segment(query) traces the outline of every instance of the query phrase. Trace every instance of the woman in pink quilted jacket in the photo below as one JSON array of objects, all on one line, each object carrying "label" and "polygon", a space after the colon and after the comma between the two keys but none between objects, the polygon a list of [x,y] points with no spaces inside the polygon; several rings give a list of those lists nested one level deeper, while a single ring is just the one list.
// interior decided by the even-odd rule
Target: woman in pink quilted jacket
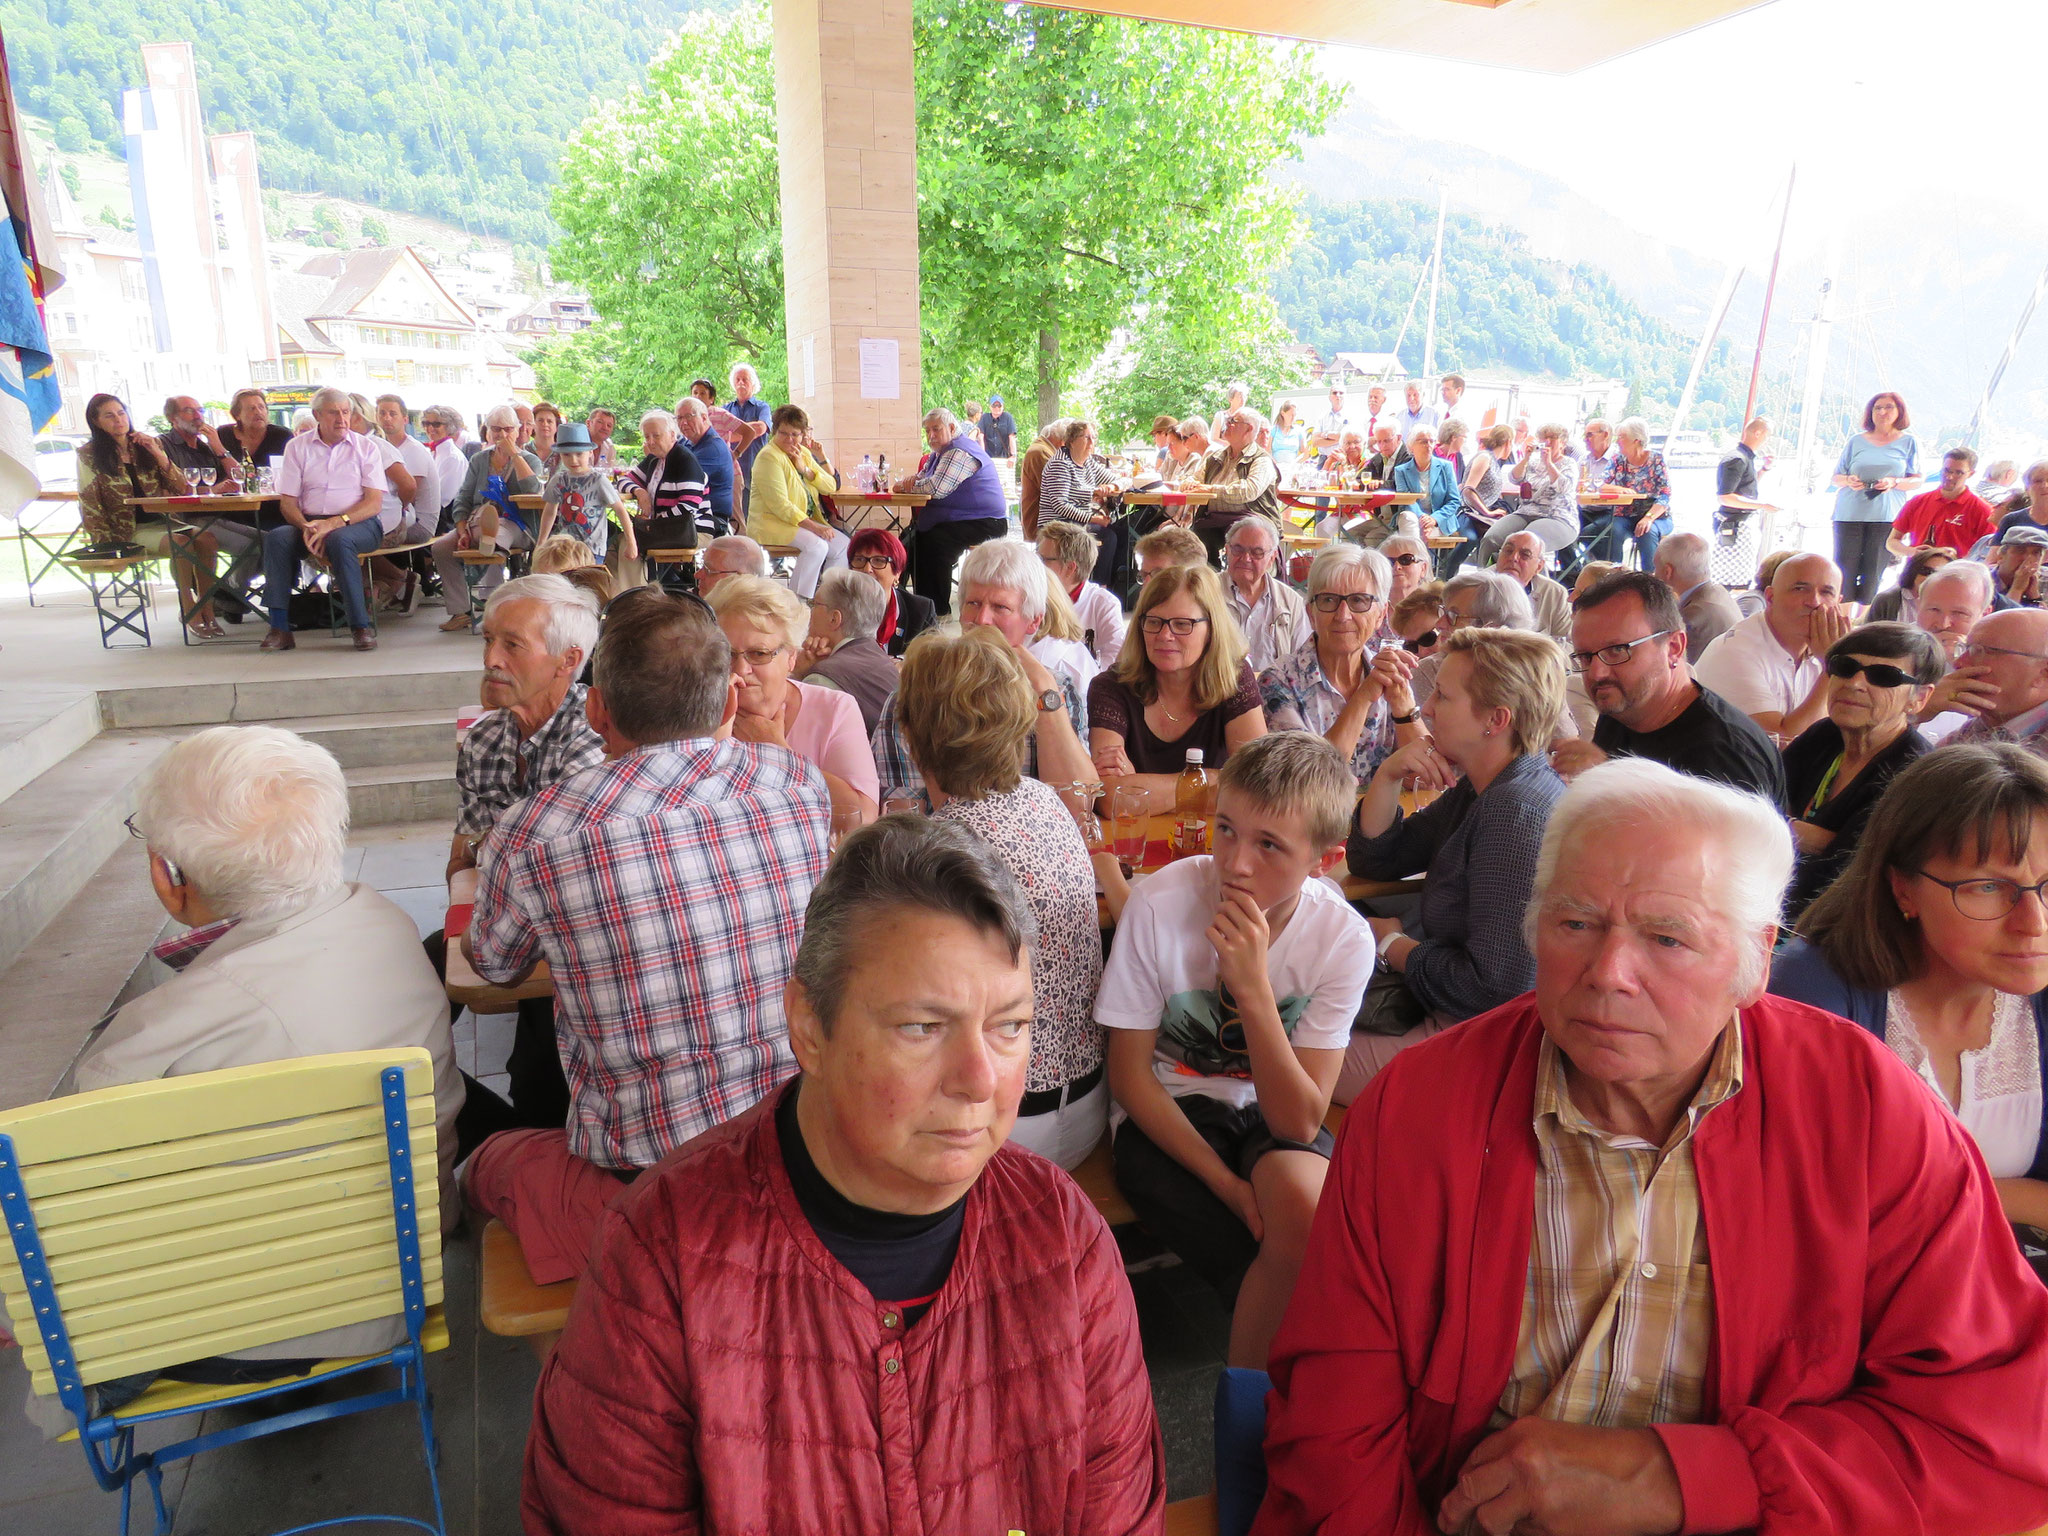
[{"label": "woman in pink quilted jacket", "polygon": [[527,1533],[707,1533],[1159,1533],[1164,1523],[1163,1454],[1134,1309],[1116,1246],[1102,1217],[1056,1165],[1003,1143],[1014,1121],[1030,1051],[1032,916],[1021,889],[989,847],[959,825],[892,815],[848,837],[813,896],[785,1004],[800,1075],[746,1113],[687,1144],[641,1178],[606,1216],[566,1331],[540,1379],[526,1463],[524,1522]]}]

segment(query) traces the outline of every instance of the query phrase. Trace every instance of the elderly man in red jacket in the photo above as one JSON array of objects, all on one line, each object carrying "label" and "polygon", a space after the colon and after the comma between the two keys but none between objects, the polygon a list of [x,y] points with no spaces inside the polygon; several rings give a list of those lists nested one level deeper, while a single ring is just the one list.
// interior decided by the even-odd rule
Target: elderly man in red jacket
[{"label": "elderly man in red jacket", "polygon": [[1164,1529],[1163,1453],[1132,1300],[1116,1245],[1099,1213],[1056,1165],[1003,1143],[1015,1119],[1030,1050],[1032,916],[1024,895],[998,855],[959,825],[894,815],[849,837],[813,894],[785,1003],[800,1075],[757,1107],[673,1152],[607,1212],[566,1332],[542,1374],[527,1451],[523,1520],[529,1536],[671,1536],[675,1533],[1076,1533],[1111,1536]]},{"label": "elderly man in red jacket", "polygon": [[1537,990],[1405,1054],[1351,1107],[1274,1355],[1266,1456],[1271,1480],[1256,1535],[1469,1532],[1603,1536],[1727,1532],[2004,1536],[2048,1520],[2048,1293],[2025,1267],[1971,1138],[1876,1038],[1829,1014],[1761,994],[1792,847],[1776,807],[1637,758],[1589,770],[1559,805],[1547,829],[1528,919]]}]

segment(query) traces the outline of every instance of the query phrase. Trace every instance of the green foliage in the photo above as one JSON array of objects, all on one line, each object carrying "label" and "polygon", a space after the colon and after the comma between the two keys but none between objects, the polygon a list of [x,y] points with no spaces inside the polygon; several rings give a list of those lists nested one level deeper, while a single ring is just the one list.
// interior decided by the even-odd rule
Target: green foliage
[{"label": "green foliage", "polygon": [[316,243],[338,248],[344,243],[345,233],[338,215],[330,204],[322,203],[316,208],[312,221],[312,229]]},{"label": "green foliage", "polygon": [[380,247],[390,244],[390,235],[388,227],[382,219],[373,214],[365,213],[361,219],[359,227],[362,238]]},{"label": "green foliage", "polygon": [[60,177],[66,189],[74,199],[81,197],[83,192],[81,175],[75,163],[65,162],[60,169]]},{"label": "green foliage", "polygon": [[[68,113],[56,122],[54,132],[57,147],[61,150],[74,153],[84,151],[92,145],[90,131],[81,118]],[[67,165],[66,169],[75,173],[75,168]]]},{"label": "green foliage", "polygon": [[1297,233],[1292,207],[1266,171],[1321,131],[1345,93],[1316,74],[1311,50],[1230,34],[972,0],[916,0],[919,198],[926,395],[943,401],[999,388],[1008,398],[1057,414],[1059,392],[1142,304],[1172,315],[1177,335],[1229,334]]},{"label": "green foliage", "polygon": [[607,323],[577,335],[549,339],[534,362],[545,390],[558,402],[589,398],[672,406],[689,378],[701,375],[723,382],[732,363],[747,359],[759,370],[767,398],[787,399],[782,257],[769,16],[764,7],[690,17],[649,67],[646,86],[586,120],[568,144],[551,208],[564,236],[552,252],[554,276],[584,288]]},{"label": "green foliage", "polygon": [[311,11],[289,0],[94,0],[0,0],[0,15],[14,87],[24,109],[58,124],[60,147],[121,152],[120,92],[143,83],[140,45],[170,39],[193,39],[203,114],[209,131],[254,130],[268,183],[427,214],[490,233],[542,244],[553,235],[544,208],[559,148],[596,99],[613,97],[634,80],[678,14],[705,0],[452,0],[435,6],[389,0]]},{"label": "green foliage", "polygon": [[1226,386],[1240,379],[1250,386],[1249,400],[1257,408],[1276,391],[1297,387],[1308,380],[1307,360],[1284,350],[1291,339],[1268,298],[1253,294],[1226,329],[1210,325],[1176,328],[1165,314],[1153,314],[1137,327],[1120,354],[1106,358],[1095,379],[1082,381],[1083,404],[1109,441],[1145,437],[1158,413],[1213,415],[1227,403]]},{"label": "green foliage", "polygon": [[[1522,234],[1452,213],[1446,228],[1435,359],[1439,369],[1493,369],[1568,377],[1583,374],[1627,378],[1649,410],[1669,412],[1682,389],[1696,340],[1640,310],[1598,268],[1545,261],[1532,255]],[[1437,209],[1416,200],[1313,202],[1304,207],[1309,234],[1280,269],[1271,287],[1282,318],[1300,339],[1324,352],[1390,350],[1430,257]],[[1689,427],[1731,426],[1741,411],[1747,380],[1725,341],[1717,345],[1703,373]],[[1419,366],[1423,318],[1419,305],[1401,352],[1405,366]]]}]

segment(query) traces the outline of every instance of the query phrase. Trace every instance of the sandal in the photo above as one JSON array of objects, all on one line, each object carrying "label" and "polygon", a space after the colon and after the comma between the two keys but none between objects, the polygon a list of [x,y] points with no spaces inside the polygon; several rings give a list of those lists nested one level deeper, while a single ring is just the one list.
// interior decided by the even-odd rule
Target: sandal
[{"label": "sandal", "polygon": [[439,626],[440,631],[445,633],[470,632],[472,628],[471,619],[466,615],[456,615],[450,617]]},{"label": "sandal", "polygon": [[210,640],[227,638],[226,631],[216,619],[194,620],[188,627],[191,633],[198,638]]}]

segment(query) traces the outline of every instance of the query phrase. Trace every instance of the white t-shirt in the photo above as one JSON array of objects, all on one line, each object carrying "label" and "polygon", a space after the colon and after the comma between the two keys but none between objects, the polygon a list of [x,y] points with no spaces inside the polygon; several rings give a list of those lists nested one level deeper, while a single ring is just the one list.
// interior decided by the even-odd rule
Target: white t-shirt
[{"label": "white t-shirt", "polygon": [[[382,498],[378,518],[381,530],[388,536],[398,526],[403,516],[403,504],[387,475],[383,482]],[[387,471],[393,465],[403,465],[401,450],[378,433],[370,433],[367,437],[378,457],[380,469]]]},{"label": "white t-shirt", "polygon": [[1092,633],[1094,640],[1094,656],[1101,669],[1112,668],[1117,662],[1125,634],[1126,622],[1122,607],[1114,593],[1090,581],[1084,582],[1074,604],[1077,615],[1085,631]]},{"label": "white t-shirt", "polygon": [[[1203,1073],[1186,1064],[1191,1050],[1198,1056],[1215,1051],[1215,1036],[1231,1015],[1218,989],[1218,957],[1206,934],[1217,905],[1213,858],[1199,855],[1172,864],[1136,884],[1119,922],[1096,1002],[1095,1019],[1106,1028],[1160,1031],[1154,1069],[1170,1095],[1203,1094],[1245,1108],[1257,1100],[1247,1063],[1233,1072]],[[1268,970],[1281,1016],[1296,1047],[1344,1050],[1377,957],[1371,929],[1333,886],[1314,878],[1305,883],[1293,914],[1269,948]]]},{"label": "white t-shirt", "polygon": [[1823,662],[1817,655],[1798,660],[1769,631],[1766,614],[1760,613],[1745,619],[1713,641],[1693,666],[1695,680],[1752,716],[1763,713],[1788,713],[1803,703],[1822,674]]},{"label": "white t-shirt", "polygon": [[1071,679],[1085,707],[1090,684],[1100,668],[1094,655],[1082,641],[1061,640],[1040,635],[1028,642],[1027,648],[1048,670],[1058,674],[1064,673]]},{"label": "white t-shirt", "polygon": [[[408,434],[396,446],[404,468],[413,476],[419,487],[410,511],[410,521],[422,526],[428,537],[432,536],[444,500],[434,456],[423,443]],[[446,495],[452,497],[452,487]],[[388,440],[378,437],[389,446]]]}]

